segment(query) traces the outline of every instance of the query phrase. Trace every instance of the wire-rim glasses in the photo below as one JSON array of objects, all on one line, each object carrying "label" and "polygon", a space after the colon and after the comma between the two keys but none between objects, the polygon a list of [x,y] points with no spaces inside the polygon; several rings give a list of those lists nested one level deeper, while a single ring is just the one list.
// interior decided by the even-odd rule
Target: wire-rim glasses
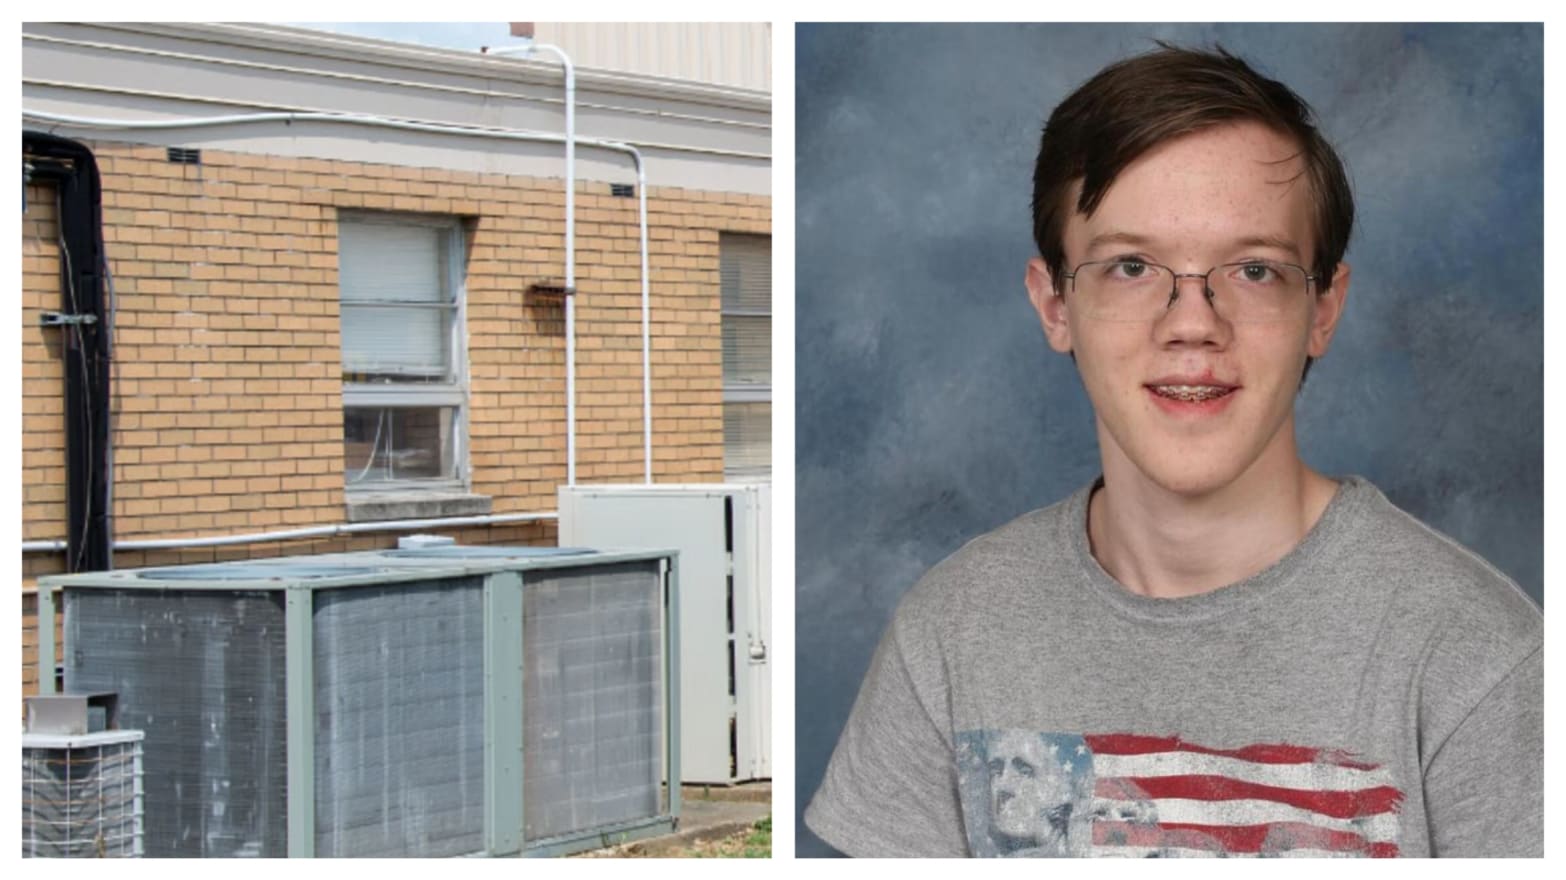
[{"label": "wire-rim glasses", "polygon": [[1299,265],[1273,260],[1251,259],[1218,265],[1203,273],[1177,273],[1171,268],[1146,259],[1123,257],[1085,262],[1062,276],[1071,283],[1071,292],[1077,293],[1088,318],[1109,321],[1156,321],[1172,307],[1178,297],[1181,278],[1202,278],[1204,294],[1218,315],[1228,321],[1238,323],[1264,323],[1285,320],[1297,314],[1298,303],[1319,278]]}]

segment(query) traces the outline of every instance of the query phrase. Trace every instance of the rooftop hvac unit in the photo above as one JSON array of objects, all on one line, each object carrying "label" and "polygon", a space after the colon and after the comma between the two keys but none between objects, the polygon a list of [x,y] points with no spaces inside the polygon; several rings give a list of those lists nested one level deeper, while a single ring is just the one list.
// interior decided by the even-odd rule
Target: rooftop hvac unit
[{"label": "rooftop hvac unit", "polygon": [[138,857],[142,855],[143,802],[142,731],[115,730],[76,734],[22,733],[22,857]]},{"label": "rooftop hvac unit", "polygon": [[[357,856],[554,855],[670,831],[679,815],[678,789],[660,785],[665,765],[678,763],[677,678],[677,555],[668,551],[606,552],[566,549],[447,546],[236,562],[41,578],[41,586],[63,588],[66,689],[118,691],[122,723],[146,731],[147,856]],[[40,606],[40,652],[52,652],[53,602]]]},{"label": "rooftop hvac unit", "polygon": [[576,485],[559,487],[559,539],[561,543],[627,547],[654,546],[678,548],[681,562],[680,651],[681,781],[724,784],[770,777],[770,483],[737,484]]}]

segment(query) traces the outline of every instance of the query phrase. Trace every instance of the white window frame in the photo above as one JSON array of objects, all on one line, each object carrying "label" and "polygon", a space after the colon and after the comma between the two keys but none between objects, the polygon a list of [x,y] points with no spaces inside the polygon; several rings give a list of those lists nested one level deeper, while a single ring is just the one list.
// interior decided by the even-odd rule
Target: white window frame
[{"label": "white window frame", "polygon": [[[449,328],[450,381],[443,383],[360,383],[344,381],[342,385],[342,409],[410,407],[425,408],[449,407],[455,409],[451,431],[451,454],[456,473],[454,477],[382,480],[359,484],[349,483],[345,472],[345,490],[351,495],[411,491],[469,491],[472,479],[468,432],[471,397],[467,350],[466,237],[461,217],[411,213],[340,211],[338,216],[339,230],[343,223],[405,227],[418,226],[438,229],[447,232],[446,283],[455,304]],[[341,279],[339,275],[339,304],[341,300]]]}]

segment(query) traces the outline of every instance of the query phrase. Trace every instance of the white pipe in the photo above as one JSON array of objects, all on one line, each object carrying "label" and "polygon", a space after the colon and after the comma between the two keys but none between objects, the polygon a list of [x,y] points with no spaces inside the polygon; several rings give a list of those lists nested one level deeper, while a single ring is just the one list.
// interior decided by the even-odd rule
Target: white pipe
[{"label": "white pipe", "polygon": [[[323,113],[267,112],[188,119],[129,121],[102,119],[28,110],[23,108],[22,117],[75,127],[119,129],[178,129],[265,122],[331,122],[426,132],[501,139],[563,143],[567,138],[552,133],[515,131],[396,120],[368,115]],[[646,178],[643,158],[639,150],[625,143],[589,137],[573,137],[571,142],[630,154],[636,165],[640,215],[640,242],[642,277],[644,426],[644,474],[646,482],[651,483],[651,407],[649,353],[649,267],[646,206]],[[573,434],[568,440],[568,454],[574,456],[574,384],[574,361],[568,353],[568,431]],[[568,341],[572,333],[570,304],[574,298],[568,298]],[[568,458],[568,476],[574,477],[574,458]],[[568,247],[574,247],[574,237]]]},{"label": "white pipe", "polygon": [[[442,134],[555,143],[564,143],[564,136],[546,132],[519,131],[442,123],[413,122],[366,114],[350,114],[326,112],[272,111],[204,117],[190,117],[155,120],[122,120],[82,117],[23,108],[20,115],[25,119],[33,119],[71,127],[122,130],[168,130],[268,122],[320,122],[353,124]],[[624,144],[593,138],[582,138],[581,142],[588,145],[624,152]]]},{"label": "white pipe", "polygon": [[[98,85],[90,90],[97,94],[156,99],[162,101],[205,104],[214,107],[241,106],[246,107],[269,106],[265,112],[284,113],[329,113],[341,117],[347,115],[340,112],[315,110],[308,107],[281,104],[267,105],[257,101],[241,101],[175,92]],[[642,138],[637,141],[643,149],[750,160],[769,161],[771,154],[649,140]],[[520,101],[536,101],[549,104],[563,103],[563,100],[538,98],[524,95],[483,92],[478,94],[485,98],[510,98]],[[38,79],[26,79],[25,85],[62,89],[79,88],[78,84],[65,81]],[[578,137],[578,144],[591,145],[592,138]],[[564,143],[564,135],[555,135],[550,142]],[[598,105],[579,102],[578,107],[593,107]],[[459,123],[439,123],[455,126]],[[619,110],[616,106],[608,110]]]},{"label": "white pipe", "polygon": [[[330,525],[269,532],[216,536],[117,541],[113,543],[113,550],[143,550],[212,547],[386,531],[405,531],[429,528],[446,528],[475,525],[490,525],[558,519],[558,511],[535,513],[478,515],[474,516],[388,521]],[[22,552],[60,552],[68,547],[64,540],[23,541]]]},{"label": "white pipe", "polygon": [[641,154],[633,147],[626,145],[635,160],[638,178],[639,216],[641,269],[642,341],[644,448],[644,483],[652,484],[652,448],[651,444],[652,420],[650,371],[650,303],[647,224],[646,183],[644,163]]},{"label": "white pipe", "polygon": [[566,296],[565,309],[566,363],[567,485],[576,485],[576,402],[575,309],[576,293],[574,259],[574,230],[575,222],[574,199],[575,183],[574,166],[575,126],[575,68],[564,50],[551,44],[529,42],[525,45],[498,47],[492,54],[518,54],[529,55],[540,49],[550,51],[558,57],[564,69],[566,101],[565,196],[566,225],[565,238],[565,278]]}]

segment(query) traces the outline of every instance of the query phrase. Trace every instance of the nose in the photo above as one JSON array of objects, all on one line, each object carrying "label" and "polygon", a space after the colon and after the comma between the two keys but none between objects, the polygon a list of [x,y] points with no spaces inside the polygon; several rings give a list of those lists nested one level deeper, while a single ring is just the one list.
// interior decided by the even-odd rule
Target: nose
[{"label": "nose", "polygon": [[1206,347],[1222,347],[1228,343],[1233,328],[1216,310],[1212,293],[1205,275],[1191,273],[1175,275],[1174,288],[1168,308],[1156,325],[1157,340],[1164,345],[1198,345]]}]

